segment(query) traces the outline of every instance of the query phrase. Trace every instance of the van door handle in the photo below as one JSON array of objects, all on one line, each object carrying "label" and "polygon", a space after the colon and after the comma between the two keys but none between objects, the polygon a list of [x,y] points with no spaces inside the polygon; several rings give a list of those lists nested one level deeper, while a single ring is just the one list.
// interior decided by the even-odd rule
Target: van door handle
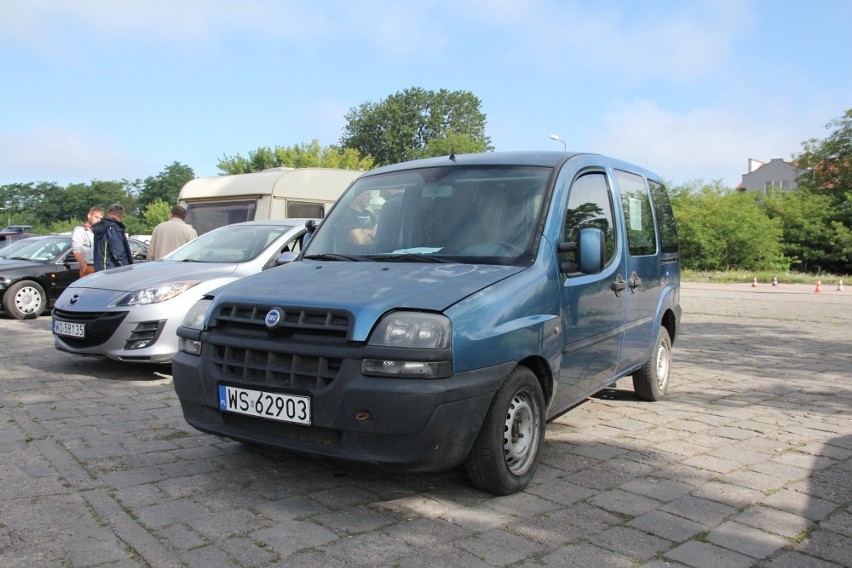
[{"label": "van door handle", "polygon": [[642,280],[634,271],[628,280],[628,284],[632,292],[639,286],[642,284]]},{"label": "van door handle", "polygon": [[619,273],[610,287],[615,293],[616,297],[619,297],[620,292],[621,292],[627,287],[627,283]]}]

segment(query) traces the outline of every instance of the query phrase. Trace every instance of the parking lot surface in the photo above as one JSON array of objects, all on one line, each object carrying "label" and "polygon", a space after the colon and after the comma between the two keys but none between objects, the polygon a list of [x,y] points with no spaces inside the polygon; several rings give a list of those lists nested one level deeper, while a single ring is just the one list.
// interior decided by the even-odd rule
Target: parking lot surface
[{"label": "parking lot surface", "polygon": [[840,291],[827,284],[816,294],[812,286],[728,285],[687,283],[682,290],[683,322],[675,344],[672,382],[667,400],[651,404],[635,398],[628,377],[550,423],[538,473],[525,493],[500,498],[474,490],[461,470],[440,474],[390,474],[365,467],[301,458],[282,452],[261,450],[195,431],[184,422],[167,366],[131,365],[74,356],[53,350],[49,316],[27,321],[0,320],[0,566],[240,566],[395,566],[403,568],[424,566],[741,567],[831,567],[852,565],[852,290]]}]

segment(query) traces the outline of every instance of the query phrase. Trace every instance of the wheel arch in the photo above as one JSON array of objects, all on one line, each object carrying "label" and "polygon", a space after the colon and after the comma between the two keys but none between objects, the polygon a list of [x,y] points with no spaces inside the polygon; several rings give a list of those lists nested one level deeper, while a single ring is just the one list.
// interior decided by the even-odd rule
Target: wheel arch
[{"label": "wheel arch", "polygon": [[674,313],[671,309],[667,309],[663,315],[661,321],[661,325],[667,329],[672,344],[674,344],[676,336],[677,330],[677,319]]},{"label": "wheel arch", "polygon": [[530,356],[518,362],[518,366],[523,366],[531,370],[537,378],[541,387],[545,402],[545,407],[548,407],[554,394],[554,381],[550,366],[544,358],[539,356]]}]

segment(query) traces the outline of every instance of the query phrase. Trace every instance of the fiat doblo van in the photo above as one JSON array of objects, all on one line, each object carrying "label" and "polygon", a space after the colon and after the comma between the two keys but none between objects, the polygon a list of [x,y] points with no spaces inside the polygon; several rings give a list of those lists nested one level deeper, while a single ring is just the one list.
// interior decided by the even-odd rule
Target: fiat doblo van
[{"label": "fiat doblo van", "polygon": [[464,465],[474,486],[497,495],[523,490],[534,476],[544,439],[546,422],[621,378],[630,375],[637,398],[652,401],[663,397],[669,384],[672,346],[678,330],[680,262],[674,216],[661,178],[634,165],[595,154],[553,152],[460,154],[378,168],[361,176],[339,200],[295,261],[215,290],[192,308],[178,331],[181,351],[173,359],[174,386],[187,422],[198,429],[248,443],[414,471],[440,471]]}]

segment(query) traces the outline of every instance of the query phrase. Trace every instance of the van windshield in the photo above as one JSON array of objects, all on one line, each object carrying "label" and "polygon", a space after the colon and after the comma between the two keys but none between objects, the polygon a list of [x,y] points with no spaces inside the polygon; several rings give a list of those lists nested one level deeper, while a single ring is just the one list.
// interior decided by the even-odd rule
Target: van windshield
[{"label": "van windshield", "polygon": [[530,263],[534,257],[534,249],[550,168],[522,166],[450,166],[419,169],[362,177],[341,197],[306,248],[305,258],[323,260],[350,260],[450,262],[521,265]]}]

